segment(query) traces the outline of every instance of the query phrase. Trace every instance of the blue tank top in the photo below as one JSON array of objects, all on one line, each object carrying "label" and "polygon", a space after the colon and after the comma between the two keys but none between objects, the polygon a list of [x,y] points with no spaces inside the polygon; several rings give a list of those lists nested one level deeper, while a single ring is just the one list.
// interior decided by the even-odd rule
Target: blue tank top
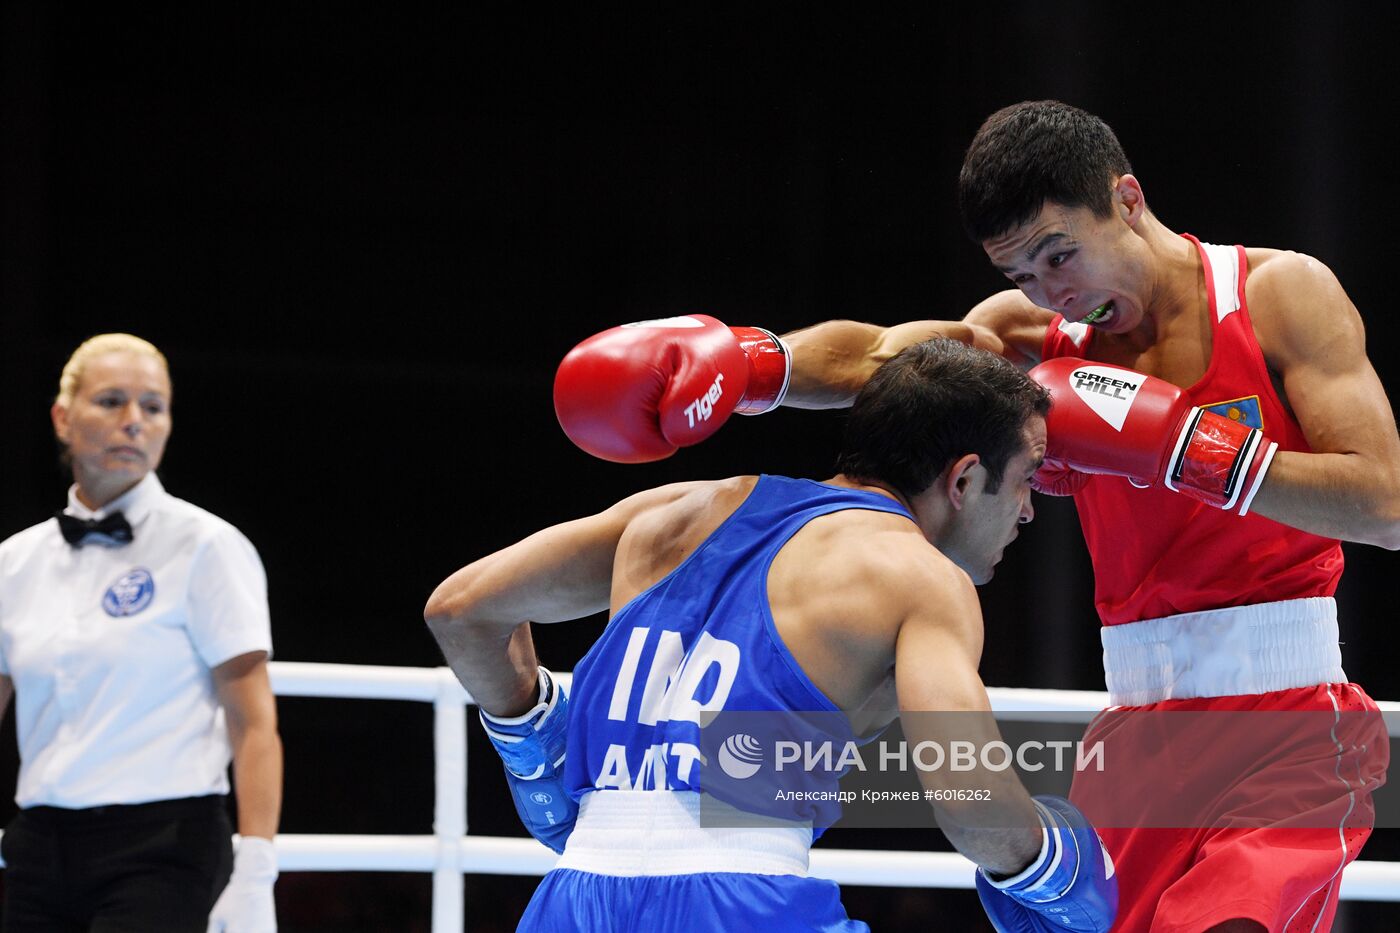
[{"label": "blue tank top", "polygon": [[[604,633],[573,671],[565,780],[575,799],[591,791],[613,789],[701,791],[701,727],[717,713],[735,711],[806,711],[838,715],[839,710],[806,676],[777,633],[767,596],[768,571],[778,551],[801,528],[819,516],[854,508],[911,516],[899,503],[879,494],[835,487],[809,480],[762,475],[745,501],[672,572],[630,601],[610,621]],[[810,717],[824,724],[845,723],[844,715]],[[852,735],[824,726],[842,744]]]}]

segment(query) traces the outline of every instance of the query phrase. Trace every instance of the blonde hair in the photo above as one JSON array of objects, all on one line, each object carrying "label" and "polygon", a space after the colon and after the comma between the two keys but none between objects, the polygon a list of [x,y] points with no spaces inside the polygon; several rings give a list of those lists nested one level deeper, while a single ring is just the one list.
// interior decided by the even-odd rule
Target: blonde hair
[{"label": "blonde hair", "polygon": [[82,343],[72,354],[62,370],[56,403],[66,407],[70,405],[79,385],[88,362],[96,357],[110,353],[123,352],[154,357],[168,373],[168,363],[164,355],[151,343],[141,338],[126,333],[109,333],[92,337]]}]

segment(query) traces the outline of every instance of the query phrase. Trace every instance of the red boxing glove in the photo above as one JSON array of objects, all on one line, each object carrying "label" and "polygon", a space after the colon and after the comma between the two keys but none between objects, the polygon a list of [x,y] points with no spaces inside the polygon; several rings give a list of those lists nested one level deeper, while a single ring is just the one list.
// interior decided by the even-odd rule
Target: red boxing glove
[{"label": "red boxing glove", "polygon": [[730,330],[747,356],[749,377],[747,387],[734,410],[737,414],[752,415],[761,414],[778,407],[787,391],[791,374],[791,354],[786,344],[773,332],[757,327],[731,327]]},{"label": "red boxing glove", "polygon": [[733,411],[752,415],[776,407],[786,390],[791,361],[786,347],[775,335],[757,328],[729,328],[711,316],[698,314],[622,325],[592,336],[571,350],[558,367],[554,388],[555,413],[566,434],[584,451],[606,460],[629,463],[656,461],[672,455],[677,448],[699,443],[715,432]]},{"label": "red boxing glove", "polygon": [[1040,364],[1028,373],[1049,390],[1054,401],[1047,422],[1048,445],[1046,458],[1083,472],[1124,476],[1140,487],[1158,483],[1217,508],[1246,514],[1278,447],[1257,430],[1192,405],[1183,391],[1168,382],[1124,368],[1069,358],[1057,358]]},{"label": "red boxing glove", "polygon": [[1090,475],[1074,469],[1061,462],[1047,458],[1033,476],[1030,484],[1034,490],[1046,495],[1057,496],[1072,496],[1081,490],[1088,481]]}]

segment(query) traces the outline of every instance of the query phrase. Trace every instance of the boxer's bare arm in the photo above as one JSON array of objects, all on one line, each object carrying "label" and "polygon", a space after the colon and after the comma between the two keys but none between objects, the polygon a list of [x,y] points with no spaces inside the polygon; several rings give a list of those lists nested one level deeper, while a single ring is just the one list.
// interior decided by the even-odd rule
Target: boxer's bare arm
[{"label": "boxer's bare arm", "polygon": [[917,321],[886,327],[846,320],[831,321],[783,335],[793,354],[792,380],[783,404],[791,407],[813,409],[847,407],[877,368],[905,347],[935,337],[946,337],[997,353],[1026,370],[1038,363],[1045,331],[1054,314],[1034,305],[1020,292],[1014,289],[998,293],[978,304],[960,321],[938,320]]},{"label": "boxer's bare arm", "polygon": [[1400,440],[1387,394],[1366,354],[1364,328],[1359,314],[1332,272],[1321,261],[1296,253],[1276,253],[1260,263],[1246,285],[1251,319],[1269,367],[1281,377],[1286,398],[1313,452],[1278,452],[1252,505],[1253,511],[1293,527],[1328,537],[1400,549]]},{"label": "boxer's bare arm", "polygon": [[7,709],[13,694],[13,682],[9,676],[0,675],[0,716],[2,716]]},{"label": "boxer's bare arm", "polygon": [[[910,568],[902,574],[903,618],[896,641],[895,676],[901,722],[909,748],[928,741],[945,748],[954,740],[969,741],[979,750],[1001,739],[986,691],[978,673],[982,643],[982,619],[975,590],[967,576],[947,562],[924,560],[922,570]],[[957,850],[991,872],[1008,876],[1022,870],[1037,857],[1043,839],[1030,796],[1013,770],[994,771],[979,764],[975,769],[958,771],[947,767],[918,772],[922,785],[940,797],[933,802],[940,826]]]},{"label": "boxer's bare arm", "polygon": [[425,607],[424,617],[449,666],[487,713],[499,716],[519,715],[534,703],[537,680],[537,662],[528,622],[549,623],[578,619],[609,608],[614,559],[624,531],[641,514],[674,502],[704,483],[686,483],[656,488],[633,496],[596,515],[553,526],[457,570],[437,587]]},{"label": "boxer's bare arm", "polygon": [[1053,312],[1035,305],[1026,295],[1017,289],[1008,289],[993,295],[973,307],[963,319],[969,326],[990,332],[1001,344],[999,353],[1022,369],[1027,370],[1040,363],[1046,332],[1055,316]]},{"label": "boxer's bare arm", "polygon": [[947,337],[996,352],[1002,352],[1002,344],[995,334],[985,328],[958,321],[924,320],[886,327],[846,320],[835,320],[783,335],[793,354],[791,381],[783,404],[790,407],[816,409],[848,407],[877,368],[905,347],[935,337]]}]

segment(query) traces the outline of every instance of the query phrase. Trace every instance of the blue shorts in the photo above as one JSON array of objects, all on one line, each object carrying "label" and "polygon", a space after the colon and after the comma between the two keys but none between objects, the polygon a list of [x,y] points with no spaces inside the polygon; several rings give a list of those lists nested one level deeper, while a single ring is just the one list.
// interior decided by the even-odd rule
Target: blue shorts
[{"label": "blue shorts", "polygon": [[737,930],[761,930],[767,933],[794,931],[829,931],[833,933],[869,933],[868,925],[849,919],[841,902],[839,886],[828,880],[792,875],[770,875],[724,872],[634,877],[598,874],[571,869],[554,869],[544,876],[516,930],[546,933],[598,933],[602,931],[646,931],[650,933],[726,933]]}]

